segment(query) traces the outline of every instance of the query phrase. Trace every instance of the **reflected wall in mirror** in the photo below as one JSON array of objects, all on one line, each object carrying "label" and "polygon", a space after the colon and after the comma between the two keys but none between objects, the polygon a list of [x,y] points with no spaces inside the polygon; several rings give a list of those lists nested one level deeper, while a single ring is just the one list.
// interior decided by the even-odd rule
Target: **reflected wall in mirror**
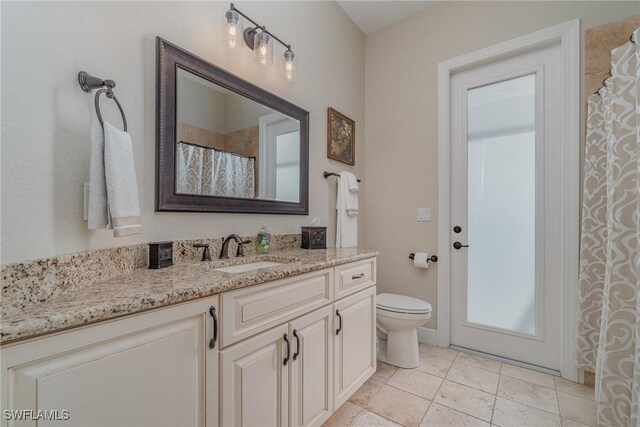
[{"label": "reflected wall in mirror", "polygon": [[299,202],[300,142],[300,125],[298,121],[259,103],[239,95],[183,69],[178,69],[177,94],[177,134],[176,185],[178,194],[193,194],[242,198],[259,198],[295,202]]},{"label": "reflected wall in mirror", "polygon": [[213,212],[274,213],[306,214],[308,210],[308,113],[301,109],[163,40],[158,38],[159,103],[158,116],[158,210],[209,211]]}]

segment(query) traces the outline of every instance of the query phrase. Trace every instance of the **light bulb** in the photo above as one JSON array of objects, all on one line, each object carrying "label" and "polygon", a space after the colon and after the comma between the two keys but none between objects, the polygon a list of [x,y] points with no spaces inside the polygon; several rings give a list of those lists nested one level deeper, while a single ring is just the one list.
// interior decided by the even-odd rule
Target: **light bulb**
[{"label": "light bulb", "polygon": [[256,33],[254,37],[254,62],[259,65],[271,65],[273,61],[273,54],[272,49],[273,44],[270,36],[263,28],[262,31]]},{"label": "light bulb", "polygon": [[242,32],[242,24],[240,20],[240,15],[234,10],[231,9],[226,12],[223,39],[223,44],[229,49],[236,49],[241,45],[240,40]]},{"label": "light bulb", "polygon": [[295,80],[297,58],[293,52],[289,47],[285,52],[284,55],[283,70],[286,80],[291,81]]}]

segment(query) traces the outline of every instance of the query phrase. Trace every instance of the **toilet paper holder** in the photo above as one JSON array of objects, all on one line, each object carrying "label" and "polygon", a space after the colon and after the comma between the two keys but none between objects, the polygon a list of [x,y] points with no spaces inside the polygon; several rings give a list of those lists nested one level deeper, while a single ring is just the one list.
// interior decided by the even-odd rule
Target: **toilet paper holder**
[{"label": "toilet paper holder", "polygon": [[[436,262],[438,261],[438,257],[435,255],[433,255],[428,258],[428,261],[432,262]],[[409,258],[409,259],[413,260],[415,257],[415,253],[410,253]]]}]

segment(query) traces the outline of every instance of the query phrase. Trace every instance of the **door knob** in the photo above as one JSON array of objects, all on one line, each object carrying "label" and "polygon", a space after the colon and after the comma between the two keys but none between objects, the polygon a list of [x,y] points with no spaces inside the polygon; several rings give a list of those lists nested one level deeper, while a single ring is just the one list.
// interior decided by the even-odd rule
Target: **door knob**
[{"label": "door knob", "polygon": [[464,247],[465,248],[470,246],[468,245],[464,245],[462,244],[458,241],[457,241],[453,243],[453,249],[454,247],[457,251],[458,250]]}]

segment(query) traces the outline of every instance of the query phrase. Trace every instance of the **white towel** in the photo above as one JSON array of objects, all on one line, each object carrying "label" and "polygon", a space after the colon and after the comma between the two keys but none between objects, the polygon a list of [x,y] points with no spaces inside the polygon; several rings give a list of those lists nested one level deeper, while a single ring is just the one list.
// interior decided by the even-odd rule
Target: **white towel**
[{"label": "white towel", "polygon": [[349,174],[355,181],[355,176],[348,172],[341,172],[338,181],[338,186],[336,206],[337,211],[336,248],[357,246],[357,225],[358,203],[358,194],[350,192],[349,187]]},{"label": "white towel", "polygon": [[108,211],[107,192],[105,176],[104,157],[104,133],[97,119],[93,120],[91,132],[91,147],[88,208],[88,228],[91,230],[111,228]]},{"label": "white towel", "polygon": [[351,173],[347,173],[347,177],[348,183],[349,192],[354,193],[358,193],[359,189],[357,178]]},{"label": "white towel", "polygon": [[130,135],[126,132],[117,129],[108,123],[104,121],[104,159],[108,206],[115,237],[119,237],[141,233],[141,225],[138,193],[132,145]]}]

